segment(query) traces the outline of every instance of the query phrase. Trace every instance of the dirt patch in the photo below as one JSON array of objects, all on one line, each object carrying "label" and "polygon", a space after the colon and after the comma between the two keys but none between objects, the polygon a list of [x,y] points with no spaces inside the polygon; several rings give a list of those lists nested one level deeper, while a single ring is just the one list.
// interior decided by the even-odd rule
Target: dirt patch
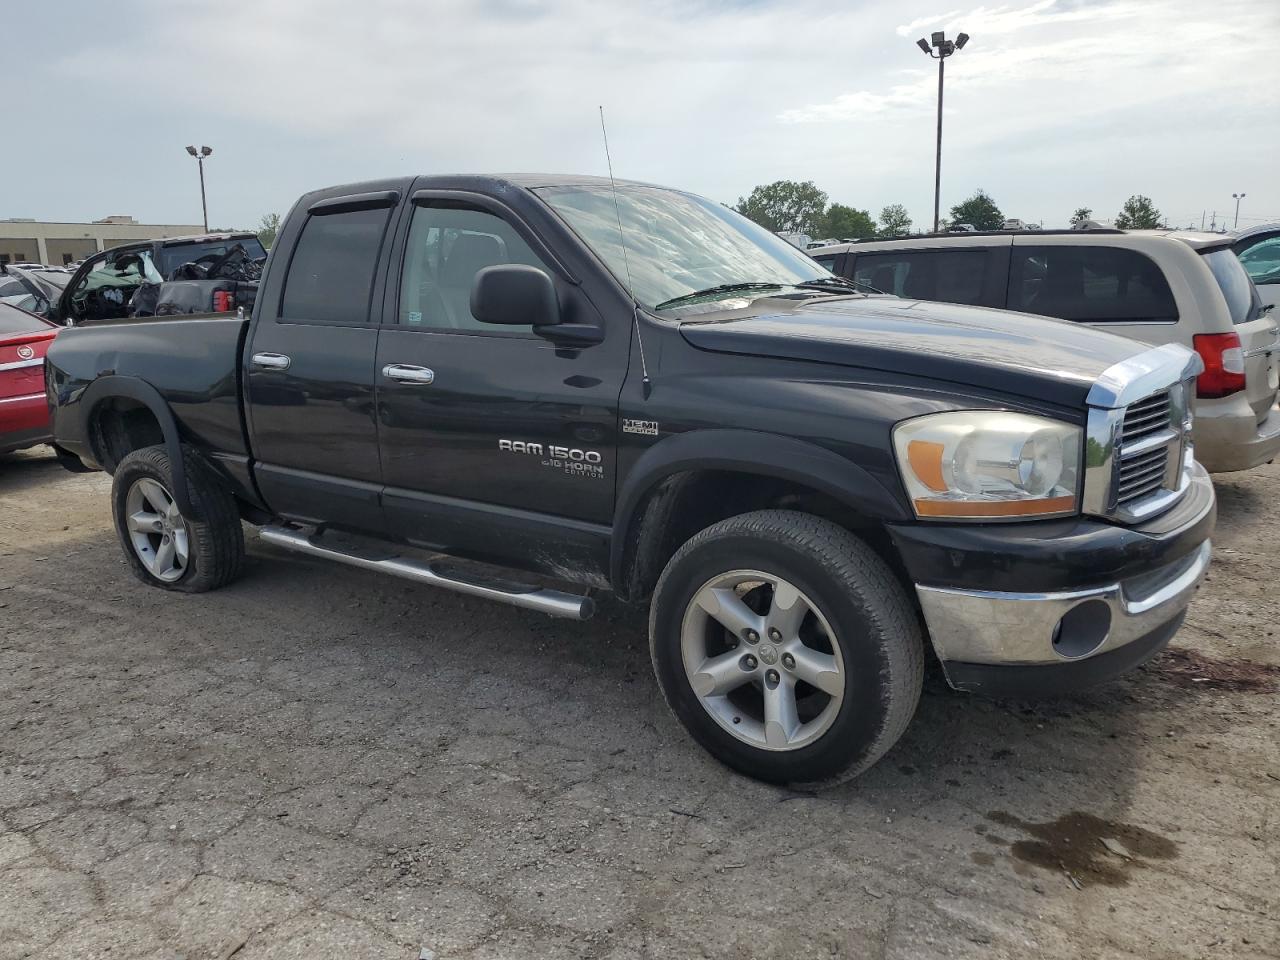
[{"label": "dirt patch", "polygon": [[1162,679],[1184,688],[1206,690],[1223,690],[1254,693],[1274,693],[1280,691],[1280,666],[1244,659],[1216,659],[1185,648],[1172,647],[1150,665],[1149,670]]},{"label": "dirt patch", "polygon": [[1107,886],[1122,886],[1128,883],[1132,871],[1143,866],[1145,860],[1170,860],[1178,855],[1178,843],[1138,826],[1105,820],[1086,813],[1073,812],[1047,823],[1035,823],[1022,820],[1004,812],[995,811],[986,815],[991,822],[1021,830],[1035,838],[1014,841],[1008,849],[1016,860],[1049,870],[1060,871],[1077,887],[1092,884]]}]

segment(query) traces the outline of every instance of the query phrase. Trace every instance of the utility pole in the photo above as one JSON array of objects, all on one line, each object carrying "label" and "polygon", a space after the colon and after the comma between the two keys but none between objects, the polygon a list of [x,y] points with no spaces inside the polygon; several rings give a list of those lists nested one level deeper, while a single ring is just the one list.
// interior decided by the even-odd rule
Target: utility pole
[{"label": "utility pole", "polygon": [[1233,225],[1233,230],[1238,229],[1238,225],[1240,201],[1247,195],[1243,192],[1237,193],[1233,193],[1232,196],[1236,201],[1235,210],[1235,215]]},{"label": "utility pole", "polygon": [[207,208],[203,170],[203,160],[212,154],[212,148],[205,146],[201,146],[198,152],[196,146],[189,145],[185,148],[189,155],[196,158],[198,162],[204,231],[207,233],[209,229],[208,224]]},{"label": "utility pole", "polygon": [[938,61],[938,93],[935,174],[935,195],[933,225],[933,232],[938,232],[940,223],[940,180],[943,116],[944,66],[945,59],[964,47],[970,39],[968,34],[960,32],[955,41],[947,40],[943,31],[931,33],[931,40],[919,39],[917,43],[924,53]]}]

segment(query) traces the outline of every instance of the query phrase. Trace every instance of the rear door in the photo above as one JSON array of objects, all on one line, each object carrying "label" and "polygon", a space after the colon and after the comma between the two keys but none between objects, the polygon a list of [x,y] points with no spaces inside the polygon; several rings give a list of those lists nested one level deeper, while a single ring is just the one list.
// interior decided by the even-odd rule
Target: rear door
[{"label": "rear door", "polygon": [[1228,247],[1218,247],[1202,253],[1203,260],[1210,269],[1225,300],[1234,330],[1240,338],[1245,360],[1246,396],[1260,423],[1276,402],[1278,379],[1280,375],[1280,345],[1277,341],[1277,323],[1273,310],[1264,312],[1258,292],[1236,254]]},{"label": "rear door", "polygon": [[375,533],[382,531],[380,467],[374,397],[377,326],[369,322],[382,246],[399,194],[389,191],[324,197],[293,216],[303,218],[302,226],[279,241],[287,247],[274,252],[267,288],[259,299],[250,341],[244,349],[246,409],[256,478],[264,499],[274,511],[293,519]]}]

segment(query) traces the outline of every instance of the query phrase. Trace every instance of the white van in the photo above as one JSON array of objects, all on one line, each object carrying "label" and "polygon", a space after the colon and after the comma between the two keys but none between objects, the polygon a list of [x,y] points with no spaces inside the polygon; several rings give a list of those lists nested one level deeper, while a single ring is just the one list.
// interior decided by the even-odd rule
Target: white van
[{"label": "white van", "polygon": [[1194,435],[1197,459],[1213,472],[1243,470],[1268,462],[1280,454],[1280,411],[1276,406],[1280,350],[1276,320],[1231,248],[1235,237],[1184,231],[1127,231],[1095,230],[995,232],[924,236],[843,244],[812,252],[815,259],[837,274],[900,297],[991,306],[1092,324],[1131,338],[1157,344],[1177,341],[1197,351],[1206,368],[1197,381]]}]

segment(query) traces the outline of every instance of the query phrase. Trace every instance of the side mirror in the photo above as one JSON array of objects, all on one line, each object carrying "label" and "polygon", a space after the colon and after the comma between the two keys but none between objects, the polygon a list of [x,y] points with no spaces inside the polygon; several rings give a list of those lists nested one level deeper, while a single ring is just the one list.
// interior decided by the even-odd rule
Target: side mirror
[{"label": "side mirror", "polygon": [[519,264],[504,264],[482,268],[475,275],[470,298],[470,310],[475,319],[483,323],[503,325],[530,325],[535,328],[553,326],[560,322],[560,307],[552,280],[545,272],[535,267]]}]

